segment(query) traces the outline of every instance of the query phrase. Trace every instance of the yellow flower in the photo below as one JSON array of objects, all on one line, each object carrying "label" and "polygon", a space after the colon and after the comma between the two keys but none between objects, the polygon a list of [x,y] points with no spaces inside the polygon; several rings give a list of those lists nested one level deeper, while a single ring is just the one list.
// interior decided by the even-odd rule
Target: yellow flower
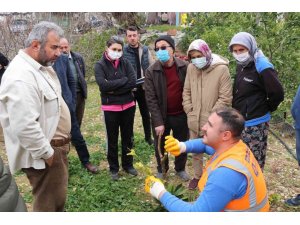
[{"label": "yellow flower", "polygon": [[138,170],[143,170],[144,169],[144,165],[140,162],[138,162],[134,164],[134,167]]},{"label": "yellow flower", "polygon": [[136,156],[135,150],[133,149],[131,149],[129,154],[128,152],[127,155]]}]

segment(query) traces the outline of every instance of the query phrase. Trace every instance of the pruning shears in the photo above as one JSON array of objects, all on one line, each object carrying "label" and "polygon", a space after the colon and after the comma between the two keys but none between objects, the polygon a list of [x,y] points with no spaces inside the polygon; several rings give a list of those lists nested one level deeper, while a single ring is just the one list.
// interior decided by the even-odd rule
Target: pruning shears
[{"label": "pruning shears", "polygon": [[167,170],[165,162],[166,162],[168,158],[168,154],[165,150],[163,155],[163,152],[162,154],[161,147],[161,137],[163,136],[159,135],[158,136],[158,151],[161,161],[161,165],[163,177],[164,179],[166,176]]}]

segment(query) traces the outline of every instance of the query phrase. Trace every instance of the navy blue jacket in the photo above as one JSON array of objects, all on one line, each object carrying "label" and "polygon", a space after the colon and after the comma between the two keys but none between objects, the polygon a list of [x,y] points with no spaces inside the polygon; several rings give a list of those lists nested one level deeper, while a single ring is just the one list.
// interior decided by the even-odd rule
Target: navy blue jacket
[{"label": "navy blue jacket", "polygon": [[69,108],[69,110],[75,112],[76,104],[76,84],[69,64],[69,60],[67,55],[62,54],[62,55],[58,57],[53,66],[53,68],[57,74],[58,77],[61,85],[62,92],[62,96]]},{"label": "navy blue jacket", "polygon": [[85,64],[83,58],[79,53],[73,52],[71,51],[70,53],[75,63],[75,65],[78,75],[79,86],[82,93],[85,99],[86,97],[87,99],[87,84],[85,78]]},{"label": "navy blue jacket", "polygon": [[299,85],[297,92],[295,96],[294,101],[292,105],[291,112],[293,117],[295,121],[295,127],[296,129],[300,129],[300,87]]}]

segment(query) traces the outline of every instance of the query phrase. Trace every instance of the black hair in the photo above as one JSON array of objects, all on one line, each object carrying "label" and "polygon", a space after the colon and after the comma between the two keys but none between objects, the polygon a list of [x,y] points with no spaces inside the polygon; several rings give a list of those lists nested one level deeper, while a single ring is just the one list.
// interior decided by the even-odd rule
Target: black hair
[{"label": "black hair", "polygon": [[106,42],[106,46],[109,48],[111,45],[116,43],[121,45],[123,49],[123,47],[124,43],[122,39],[117,36],[113,36]]},{"label": "black hair", "polygon": [[232,134],[233,138],[239,139],[244,128],[245,121],[242,115],[235,109],[227,107],[223,107],[216,109],[214,112],[220,117],[221,117],[226,130],[229,130]]},{"label": "black hair", "polygon": [[126,30],[126,34],[127,36],[127,31],[137,31],[138,33],[138,31],[137,27],[133,26],[129,26]]}]

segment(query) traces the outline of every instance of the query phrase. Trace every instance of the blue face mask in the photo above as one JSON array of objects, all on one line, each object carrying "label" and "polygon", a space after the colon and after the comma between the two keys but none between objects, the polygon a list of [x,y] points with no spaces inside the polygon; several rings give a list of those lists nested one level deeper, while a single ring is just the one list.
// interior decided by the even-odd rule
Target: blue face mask
[{"label": "blue face mask", "polygon": [[192,64],[194,65],[199,69],[201,69],[207,65],[207,62],[206,57],[202,57],[198,58],[195,58],[191,60]]},{"label": "blue face mask", "polygon": [[166,50],[160,50],[156,52],[156,55],[159,60],[164,63],[168,61],[170,58],[169,52]]}]

